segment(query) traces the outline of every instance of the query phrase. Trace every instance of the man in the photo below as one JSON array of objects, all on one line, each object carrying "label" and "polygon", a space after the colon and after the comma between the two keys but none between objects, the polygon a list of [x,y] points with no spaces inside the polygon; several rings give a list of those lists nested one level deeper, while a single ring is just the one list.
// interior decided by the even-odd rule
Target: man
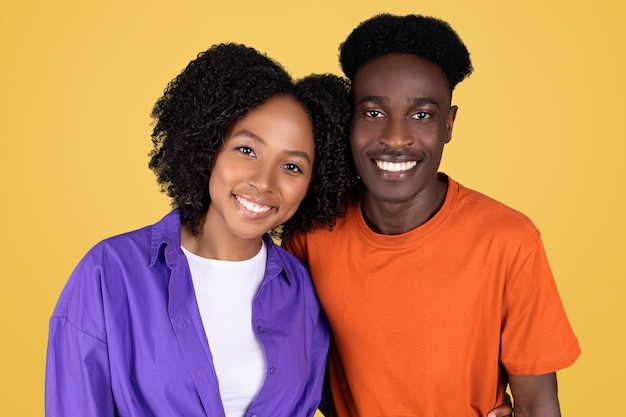
[{"label": "man", "polygon": [[285,242],[285,246],[308,263],[320,299],[331,325],[333,339],[328,366],[337,416],[484,416],[503,401],[507,382],[512,393],[516,416],[559,417],[556,371],[572,364],[581,352],[565,313],[537,229],[526,216],[458,183],[438,170],[444,146],[450,141],[458,107],[451,105],[453,88],[473,71],[469,54],[461,39],[446,22],[429,17],[379,15],[359,25],[340,48],[340,64],[352,84],[353,115],[350,138],[355,168],[363,184],[360,201],[350,206],[333,231],[321,230]]}]

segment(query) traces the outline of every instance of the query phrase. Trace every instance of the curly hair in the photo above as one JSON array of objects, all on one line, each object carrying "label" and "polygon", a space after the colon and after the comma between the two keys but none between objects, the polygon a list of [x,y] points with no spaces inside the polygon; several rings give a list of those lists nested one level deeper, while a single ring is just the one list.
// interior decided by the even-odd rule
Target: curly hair
[{"label": "curly hair", "polygon": [[458,35],[447,22],[436,18],[417,15],[398,16],[389,14],[379,14],[359,24],[339,47],[340,53],[340,62],[343,72],[350,80],[354,80],[355,75],[362,66],[372,59],[392,53],[411,54],[438,65],[446,75],[451,91],[460,82],[473,72],[473,68],[468,50]]},{"label": "curly hair", "polygon": [[[346,154],[332,154],[327,150],[338,147],[338,139],[346,141],[348,123],[343,115],[345,103],[339,104],[330,103],[330,98],[341,99],[330,88],[330,82],[316,84],[318,91],[311,91],[314,86],[311,80],[296,86],[290,76],[280,64],[252,48],[240,44],[226,43],[215,45],[201,53],[175,78],[167,86],[162,97],[156,103],[151,114],[155,122],[152,135],[153,149],[150,154],[149,166],[155,174],[160,187],[172,200],[172,206],[179,209],[182,223],[189,224],[194,234],[198,233],[203,218],[210,204],[209,181],[215,158],[222,148],[226,136],[234,123],[246,116],[250,111],[278,95],[292,96],[306,108],[313,122],[316,150],[321,156],[315,159],[311,188],[300,207],[285,229],[287,233],[311,230],[310,220],[314,219],[331,228],[335,217],[342,214],[343,200],[351,185],[342,186],[339,180],[331,177],[352,169],[346,160]],[[326,105],[335,107],[338,114],[333,119],[327,112]],[[335,138],[334,133],[343,135]]]},{"label": "curly hair", "polygon": [[352,158],[348,139],[351,114],[351,108],[349,92],[349,81],[331,74],[312,74],[298,81],[296,85],[296,93],[298,100],[304,104],[312,121],[315,141],[315,156],[311,186],[295,215],[283,225],[282,238],[287,239],[298,233],[303,233],[311,230],[315,227],[324,227],[330,230],[334,227],[336,218],[345,215],[346,206],[356,200],[358,193],[357,177]]}]

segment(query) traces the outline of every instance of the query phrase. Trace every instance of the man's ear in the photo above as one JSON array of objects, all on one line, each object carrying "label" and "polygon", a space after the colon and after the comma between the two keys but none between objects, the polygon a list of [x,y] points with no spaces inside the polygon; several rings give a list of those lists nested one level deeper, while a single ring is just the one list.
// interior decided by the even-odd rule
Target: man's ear
[{"label": "man's ear", "polygon": [[454,105],[456,106],[451,106],[447,116],[446,119],[446,138],[445,143],[449,143],[452,138],[452,135],[453,127],[456,116],[458,110],[458,106]]}]

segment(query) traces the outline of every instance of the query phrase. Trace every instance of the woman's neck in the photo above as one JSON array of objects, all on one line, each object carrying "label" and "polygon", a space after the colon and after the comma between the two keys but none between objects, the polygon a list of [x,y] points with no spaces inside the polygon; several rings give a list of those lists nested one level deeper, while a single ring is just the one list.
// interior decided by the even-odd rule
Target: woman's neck
[{"label": "woman's neck", "polygon": [[192,229],[188,224],[181,224],[181,245],[187,250],[201,257],[212,259],[232,261],[239,261],[249,259],[255,256],[260,250],[262,246],[262,238],[246,240],[238,239],[234,239],[228,236],[220,236],[219,233],[211,233],[210,228],[203,220],[196,236],[193,234]]}]

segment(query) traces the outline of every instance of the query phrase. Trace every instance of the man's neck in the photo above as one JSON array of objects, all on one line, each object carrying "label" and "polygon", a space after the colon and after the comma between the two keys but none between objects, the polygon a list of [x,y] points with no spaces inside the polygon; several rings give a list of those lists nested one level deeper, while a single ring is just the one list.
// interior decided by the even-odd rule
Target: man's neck
[{"label": "man's neck", "polygon": [[432,218],[439,210],[444,203],[447,191],[447,182],[439,180],[433,188],[427,192],[421,194],[412,200],[399,203],[393,203],[382,201],[377,198],[371,193],[366,191],[362,197],[361,206],[361,210],[366,224],[376,233],[387,235],[396,235],[408,232],[422,225]]}]

